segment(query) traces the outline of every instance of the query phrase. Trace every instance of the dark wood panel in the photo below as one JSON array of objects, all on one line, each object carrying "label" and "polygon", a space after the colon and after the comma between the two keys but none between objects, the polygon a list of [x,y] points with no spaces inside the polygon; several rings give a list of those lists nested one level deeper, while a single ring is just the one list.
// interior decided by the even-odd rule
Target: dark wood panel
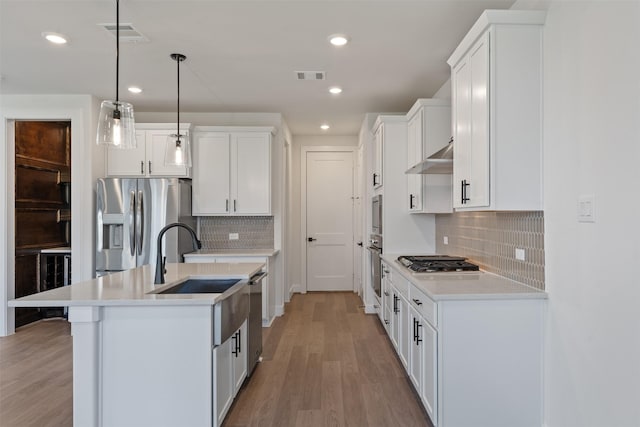
[{"label": "dark wood panel", "polygon": [[38,290],[39,252],[34,253],[16,254],[15,263],[15,297],[17,298],[36,293]]},{"label": "dark wood panel", "polygon": [[63,206],[67,204],[65,196],[65,186],[58,184],[59,170],[37,168],[25,165],[16,165],[16,179],[15,198],[16,206],[20,206],[24,204],[41,204],[58,205]]},{"label": "dark wood panel", "polygon": [[66,169],[70,167],[71,163],[70,150],[70,122],[66,121],[62,122],[50,121],[15,121],[15,145],[17,164],[19,159],[27,159],[61,166]]},{"label": "dark wood panel", "polygon": [[[15,296],[16,298],[36,293],[38,290],[38,273],[39,267],[38,263],[39,253],[27,253],[21,254],[16,254],[15,261]],[[16,308],[15,315],[15,321],[16,327],[25,325],[41,318],[38,308]]]},{"label": "dark wood panel", "polygon": [[27,248],[43,248],[59,246],[66,246],[68,243],[66,232],[67,227],[65,222],[57,223],[58,210],[54,209],[28,209],[16,208],[16,249]]}]

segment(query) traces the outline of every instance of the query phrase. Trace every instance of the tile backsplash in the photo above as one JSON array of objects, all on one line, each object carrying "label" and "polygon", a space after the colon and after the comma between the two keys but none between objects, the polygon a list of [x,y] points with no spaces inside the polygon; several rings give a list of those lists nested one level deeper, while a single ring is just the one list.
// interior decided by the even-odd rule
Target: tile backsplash
[{"label": "tile backsplash", "polygon": [[[199,234],[204,249],[270,249],[274,247],[274,224],[272,216],[238,216],[234,217],[199,217]],[[229,233],[238,233],[238,240],[232,240],[229,239]]]},{"label": "tile backsplash", "polygon": [[[523,212],[458,212],[451,214],[436,214],[436,251],[440,253],[467,257],[483,269],[542,290],[545,288],[544,235],[544,216],[542,211],[527,211]],[[516,248],[525,250],[525,261],[516,259],[515,253]],[[448,239],[448,246],[443,243],[445,235]]]}]

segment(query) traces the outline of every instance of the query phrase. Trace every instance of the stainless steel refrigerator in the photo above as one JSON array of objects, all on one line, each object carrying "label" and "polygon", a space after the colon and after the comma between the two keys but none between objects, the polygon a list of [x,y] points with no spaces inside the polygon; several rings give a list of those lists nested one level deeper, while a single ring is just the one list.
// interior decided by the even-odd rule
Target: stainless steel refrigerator
[{"label": "stainless steel refrigerator", "polygon": [[[191,214],[191,181],[177,178],[102,178],[97,181],[96,201],[97,205],[96,242],[96,277],[112,272],[125,270],[148,264],[155,265],[158,232],[166,225],[175,222],[182,222],[196,229],[196,220]],[[193,250],[191,238],[187,232],[174,227],[166,233],[163,239],[164,254],[169,262],[182,262],[183,254]]]}]

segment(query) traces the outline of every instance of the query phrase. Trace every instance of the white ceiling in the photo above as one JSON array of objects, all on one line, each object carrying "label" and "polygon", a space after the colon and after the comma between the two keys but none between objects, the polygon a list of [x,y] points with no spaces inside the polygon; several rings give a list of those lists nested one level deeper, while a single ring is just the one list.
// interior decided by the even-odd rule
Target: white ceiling
[{"label": "white ceiling", "polygon": [[[187,59],[181,66],[181,112],[281,112],[294,135],[322,134],[318,125],[327,121],[332,127],[327,133],[337,135],[357,135],[365,112],[405,112],[417,98],[431,97],[449,77],[448,57],[484,9],[510,8],[514,0],[372,1],[323,0],[257,1],[120,0],[120,23],[130,23],[150,40],[143,43],[120,43],[120,99],[133,103],[136,112],[174,112],[176,108],[176,64],[168,55],[175,52],[186,54]],[[92,94],[102,99],[115,99],[115,38],[96,24],[115,22],[115,0],[0,0],[0,94],[39,94],[62,93]],[[326,81],[297,81],[294,73],[298,70],[327,71]],[[67,45],[55,46],[45,41],[40,34],[45,31],[60,32],[71,38]],[[352,41],[346,47],[334,48],[326,39],[333,33],[347,33]],[[331,85],[340,85],[345,91],[338,97],[327,93]],[[125,91],[130,85],[139,85],[145,91],[138,96]]]}]

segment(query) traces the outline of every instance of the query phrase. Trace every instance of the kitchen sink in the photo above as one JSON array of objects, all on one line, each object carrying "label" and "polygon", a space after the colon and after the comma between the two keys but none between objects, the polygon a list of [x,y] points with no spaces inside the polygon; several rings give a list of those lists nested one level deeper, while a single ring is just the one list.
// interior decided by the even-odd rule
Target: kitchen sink
[{"label": "kitchen sink", "polygon": [[158,294],[186,294],[209,293],[223,293],[240,281],[240,279],[189,279],[176,285],[158,292]]}]

